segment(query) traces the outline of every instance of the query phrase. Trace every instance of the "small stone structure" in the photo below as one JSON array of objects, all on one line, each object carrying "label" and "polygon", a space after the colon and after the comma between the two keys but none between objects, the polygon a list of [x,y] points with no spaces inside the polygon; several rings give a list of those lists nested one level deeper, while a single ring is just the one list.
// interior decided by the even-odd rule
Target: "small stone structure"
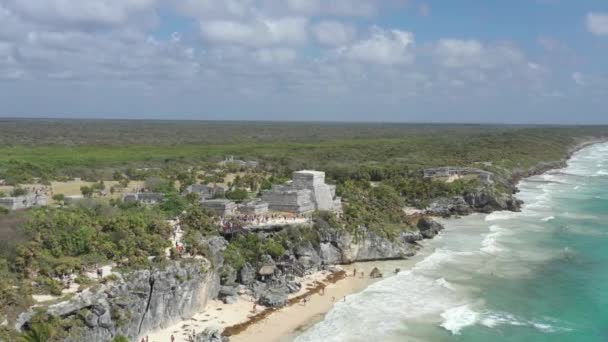
[{"label": "small stone structure", "polygon": [[214,212],[218,216],[222,217],[231,216],[235,214],[237,207],[236,203],[232,201],[225,199],[214,199],[212,200],[206,200],[201,202],[201,206]]},{"label": "small stone structure", "polygon": [[67,205],[75,204],[76,203],[84,200],[85,199],[84,196],[80,195],[73,195],[69,196],[65,196],[63,202]]},{"label": "small stone structure", "polygon": [[238,211],[243,214],[252,215],[262,215],[267,213],[269,208],[269,204],[266,202],[259,200],[255,200],[247,202],[246,202],[239,206]]},{"label": "small stone structure", "polygon": [[298,213],[307,213],[315,210],[332,211],[341,211],[341,199],[335,196],[335,186],[325,184],[325,173],[320,171],[312,171],[305,170],[294,172],[292,184],[284,185],[273,185],[272,189],[264,192],[261,199],[269,203],[269,208],[273,210]]},{"label": "small stone structure", "polygon": [[186,193],[197,193],[200,197],[201,200],[205,200],[212,199],[219,196],[223,196],[225,192],[224,188],[220,186],[213,186],[202,184],[194,184],[186,187]]},{"label": "small stone structure", "polygon": [[442,179],[446,179],[447,182],[452,182],[456,180],[460,179],[466,176],[477,176],[479,181],[483,184],[489,184],[493,182],[493,173],[483,170],[474,168],[454,167],[440,167],[438,168],[430,168],[424,170],[424,178]]},{"label": "small stone structure", "polygon": [[224,166],[227,164],[236,164],[240,166],[246,167],[255,168],[258,166],[258,162],[249,160],[247,161],[233,158],[235,157],[233,156],[227,156],[224,161],[220,162],[220,165]]},{"label": "small stone structure", "polygon": [[164,193],[146,192],[140,192],[136,193],[127,193],[123,194],[122,198],[123,202],[127,203],[132,202],[137,202],[141,204],[150,205],[154,205],[159,203],[163,201],[164,197]]},{"label": "small stone structure", "polygon": [[46,206],[48,201],[47,196],[40,194],[28,194],[21,196],[0,198],[0,206],[1,206],[9,210],[19,210],[26,209],[34,207]]}]

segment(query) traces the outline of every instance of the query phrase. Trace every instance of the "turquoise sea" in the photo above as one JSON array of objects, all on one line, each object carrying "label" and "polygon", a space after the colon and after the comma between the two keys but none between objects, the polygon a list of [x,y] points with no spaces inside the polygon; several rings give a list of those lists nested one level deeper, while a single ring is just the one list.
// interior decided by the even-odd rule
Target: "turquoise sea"
[{"label": "turquoise sea", "polygon": [[566,168],[521,181],[518,197],[526,202],[521,213],[499,212],[488,215],[477,215],[444,221],[447,230],[429,243],[430,252],[411,269],[376,283],[360,293],[349,296],[346,301],[337,303],[321,322],[317,323],[297,338],[298,342],[321,341],[495,341],[608,341],[608,143],[589,147],[575,154]]}]

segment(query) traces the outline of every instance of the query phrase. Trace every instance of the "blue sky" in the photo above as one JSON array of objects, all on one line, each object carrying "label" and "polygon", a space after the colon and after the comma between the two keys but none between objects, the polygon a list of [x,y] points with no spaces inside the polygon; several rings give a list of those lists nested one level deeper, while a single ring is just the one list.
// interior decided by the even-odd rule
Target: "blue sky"
[{"label": "blue sky", "polygon": [[0,0],[0,117],[53,117],[247,120],[453,122],[588,124],[608,123],[608,1],[525,0],[501,1],[461,0],[159,0]]}]

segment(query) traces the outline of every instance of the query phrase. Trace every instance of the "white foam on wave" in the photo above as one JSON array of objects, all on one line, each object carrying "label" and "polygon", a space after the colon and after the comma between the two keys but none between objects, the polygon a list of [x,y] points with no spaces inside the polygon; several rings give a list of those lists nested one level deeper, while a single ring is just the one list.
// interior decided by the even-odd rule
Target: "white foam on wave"
[{"label": "white foam on wave", "polygon": [[418,263],[414,266],[413,270],[417,271],[434,270],[444,263],[450,261],[452,262],[455,261],[455,257],[462,256],[469,256],[475,254],[472,252],[457,252],[449,250],[443,249],[436,249],[433,253]]},{"label": "white foam on wave", "polygon": [[485,218],[485,221],[490,221],[509,220],[521,214],[517,212],[505,211],[498,211],[487,215]]},{"label": "white foam on wave", "polygon": [[405,271],[376,283],[359,293],[348,296],[345,301],[338,301],[322,321],[316,324],[295,339],[296,342],[315,342],[319,341],[330,342],[383,340],[389,336],[394,336],[404,329],[403,322],[407,320],[415,320],[427,317],[436,317],[449,308],[466,301],[463,294],[450,289],[455,287],[444,279],[421,275],[413,271]]},{"label": "white foam on wave", "polygon": [[466,327],[474,325],[478,321],[479,315],[476,311],[472,310],[469,305],[460,305],[462,306],[453,307],[446,310],[441,314],[443,321],[440,326],[449,331],[453,334],[456,335],[460,334],[461,330]]},{"label": "white foam on wave", "polygon": [[541,221],[546,222],[547,222],[551,221],[555,219],[555,216],[550,216],[546,217],[542,219],[541,220]]},{"label": "white foam on wave", "polygon": [[456,290],[454,286],[444,278],[440,278],[435,281],[436,285],[437,284],[444,287],[445,288],[454,291]]},{"label": "white foam on wave", "polygon": [[520,318],[508,313],[492,312],[481,314],[479,315],[483,317],[478,320],[480,324],[489,328],[493,328],[502,325],[520,326],[524,326],[533,327],[542,332],[547,333],[553,333],[561,331],[568,331],[571,329],[564,327],[557,327],[547,322],[543,322],[536,320],[528,320]]},{"label": "white foam on wave", "polygon": [[501,236],[507,235],[507,230],[497,225],[493,225],[489,228],[491,233],[487,234],[484,239],[481,243],[482,247],[479,249],[483,252],[492,254],[504,251],[504,248],[500,247],[498,240]]}]

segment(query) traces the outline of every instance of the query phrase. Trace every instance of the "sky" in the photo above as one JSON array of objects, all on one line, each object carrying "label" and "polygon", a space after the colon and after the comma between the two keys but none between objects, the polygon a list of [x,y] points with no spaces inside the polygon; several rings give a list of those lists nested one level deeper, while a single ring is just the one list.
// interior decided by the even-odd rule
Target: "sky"
[{"label": "sky", "polygon": [[593,124],[608,123],[608,0],[187,0],[0,0],[0,117],[124,118],[220,120],[339,121]]}]

